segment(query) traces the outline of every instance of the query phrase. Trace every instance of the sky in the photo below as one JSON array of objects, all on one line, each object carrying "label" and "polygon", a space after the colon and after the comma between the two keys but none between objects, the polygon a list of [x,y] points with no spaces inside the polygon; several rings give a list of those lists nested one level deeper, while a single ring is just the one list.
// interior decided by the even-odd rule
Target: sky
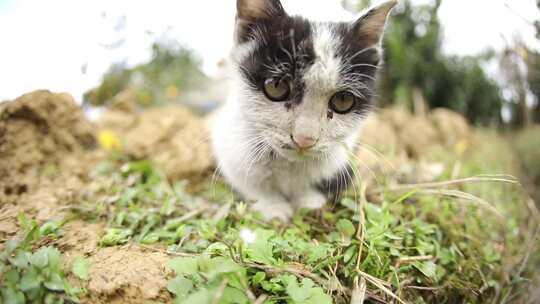
[{"label": "sky", "polygon": [[[152,1],[118,0],[111,1],[103,0],[86,1],[78,0],[0,0],[0,100],[12,99],[28,91],[45,88],[53,91],[70,93],[80,102],[83,92],[97,85],[111,64],[121,62],[132,65],[148,60],[151,54],[150,45],[157,39],[175,40],[193,49],[203,59],[203,70],[210,75],[216,75],[218,61],[227,56],[231,46],[235,11],[235,0],[158,0]],[[447,54],[474,55],[490,47],[501,49],[519,35],[531,47],[540,49],[540,44],[530,23],[540,19],[534,0],[443,0],[439,15],[444,28],[444,49]],[[286,10],[293,14],[300,14],[319,20],[353,20],[354,16],[341,7],[339,0],[283,0]],[[121,40],[121,46],[114,49],[106,48]],[[411,0],[417,5],[431,0]]]}]

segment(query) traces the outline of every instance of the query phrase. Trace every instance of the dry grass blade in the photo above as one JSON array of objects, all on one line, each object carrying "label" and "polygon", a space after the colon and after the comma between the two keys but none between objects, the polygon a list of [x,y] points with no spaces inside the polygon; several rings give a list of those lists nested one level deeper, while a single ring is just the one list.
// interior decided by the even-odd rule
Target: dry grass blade
[{"label": "dry grass blade", "polygon": [[367,287],[366,281],[364,277],[361,277],[359,283],[358,281],[358,277],[356,277],[355,280],[355,286],[352,292],[351,297],[351,304],[363,304],[365,300],[366,291]]},{"label": "dry grass blade", "polygon": [[365,218],[364,207],[366,203],[366,189],[367,187],[365,183],[361,183],[360,198],[358,205],[359,218],[360,218],[357,229],[356,237],[359,242],[358,248],[359,246],[356,264],[356,270],[360,272],[360,265],[362,256],[363,248],[365,233]]},{"label": "dry grass blade", "polygon": [[477,176],[465,178],[446,181],[425,183],[411,184],[406,184],[398,185],[386,188],[381,188],[373,190],[374,193],[382,193],[386,191],[392,191],[390,192],[401,191],[405,191],[418,189],[441,188],[449,186],[469,183],[492,182],[499,182],[513,184],[519,184],[519,181],[515,177],[508,175],[481,175]]},{"label": "dry grass blade", "polygon": [[212,303],[213,304],[219,304],[224,294],[225,288],[226,288],[228,283],[228,279],[224,279],[221,283],[218,289],[213,298]]},{"label": "dry grass blade", "polygon": [[392,285],[388,282],[370,275],[371,274],[366,273],[362,271],[358,271],[359,274],[363,276],[371,282],[371,281],[375,281],[379,284],[385,286],[390,286]]},{"label": "dry grass blade", "polygon": [[366,273],[360,272],[361,275],[369,282],[374,285],[386,294],[396,300],[400,303],[402,304],[406,304],[406,302],[404,301],[396,295],[389,289],[384,285],[389,283],[383,281],[372,276]]},{"label": "dry grass blade", "polygon": [[264,294],[260,296],[258,296],[260,297],[256,299],[254,303],[255,304],[263,304],[266,300],[268,297],[268,295]]},{"label": "dry grass blade", "polygon": [[456,198],[475,203],[479,206],[485,209],[490,211],[500,218],[502,219],[503,217],[501,213],[487,201],[472,194],[457,190],[435,189],[423,189],[417,191],[416,194],[437,195],[452,197]]}]

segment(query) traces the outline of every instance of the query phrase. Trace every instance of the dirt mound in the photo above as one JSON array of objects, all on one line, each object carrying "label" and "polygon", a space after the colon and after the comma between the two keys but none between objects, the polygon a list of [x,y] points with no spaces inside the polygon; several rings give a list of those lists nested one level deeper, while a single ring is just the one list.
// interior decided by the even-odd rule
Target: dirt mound
[{"label": "dirt mound", "polygon": [[120,139],[125,153],[137,159],[150,159],[163,169],[169,178],[177,179],[197,176],[211,168],[213,164],[209,142],[209,134],[204,120],[198,117],[184,107],[178,106],[167,106],[148,110],[138,113],[128,113],[121,111],[107,111],[99,123],[100,129],[114,132]]},{"label": "dirt mound", "polygon": [[48,91],[36,91],[24,95],[13,101],[0,104],[0,203],[12,202],[22,194],[33,191],[40,176],[53,173],[54,169],[66,155],[91,150],[96,146],[92,125],[85,119],[83,113],[69,94],[54,94]]},{"label": "dirt mound", "polygon": [[415,182],[432,180],[441,171],[440,164],[421,163],[433,148],[450,149],[454,150],[466,145],[471,135],[470,128],[466,120],[462,115],[447,109],[437,109],[428,113],[426,117],[413,115],[403,107],[390,107],[373,114],[368,118],[359,138],[359,147],[357,154],[361,175],[368,179],[375,173],[389,174],[394,170],[397,175],[414,176]]},{"label": "dirt mound", "polygon": [[439,108],[432,111],[430,115],[431,120],[434,126],[437,130],[439,132],[439,136],[442,142],[448,147],[452,147],[462,141],[468,141],[471,135],[470,128],[465,118],[461,115],[448,109]]},{"label": "dirt mound", "polygon": [[400,141],[404,144],[409,155],[413,158],[421,158],[429,148],[440,143],[439,137],[437,131],[431,122],[427,119],[420,117],[412,117],[403,127],[399,132]]},{"label": "dirt mound", "polygon": [[90,258],[91,265],[90,272],[90,280],[86,288],[89,292],[91,298],[85,303],[147,303],[151,300],[167,301],[170,300],[168,293],[162,291],[166,290],[167,280],[167,276],[170,271],[166,265],[169,258],[165,253],[145,251],[134,246],[130,246],[125,248],[105,248],[100,250]]},{"label": "dirt mound", "polygon": [[447,109],[436,109],[428,113],[427,117],[414,116],[405,109],[400,107],[391,107],[380,111],[369,118],[362,133],[361,141],[372,146],[381,152],[386,155],[400,155],[402,151],[406,151],[409,156],[414,159],[424,155],[427,149],[433,146],[440,145],[449,148],[453,148],[458,143],[469,140],[470,134],[470,128],[465,118],[460,114]]}]

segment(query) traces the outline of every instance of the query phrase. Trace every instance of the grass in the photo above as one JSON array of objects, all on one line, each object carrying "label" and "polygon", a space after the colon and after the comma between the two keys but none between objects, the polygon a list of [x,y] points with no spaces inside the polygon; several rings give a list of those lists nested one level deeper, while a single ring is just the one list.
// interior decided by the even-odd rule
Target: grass
[{"label": "grass", "polygon": [[535,126],[520,131],[513,139],[513,143],[518,154],[524,172],[527,177],[527,183],[533,196],[534,196],[538,203],[540,200],[540,131],[540,126]]},{"label": "grass", "polygon": [[17,238],[7,241],[3,250],[0,254],[0,302],[7,304],[42,303],[78,303],[78,296],[83,292],[79,288],[72,287],[67,281],[60,251],[56,248],[47,244],[60,236],[60,229],[61,223],[55,222],[47,222],[40,226],[34,221],[28,221],[22,213],[19,218],[22,229],[21,234]]},{"label": "grass", "polygon": [[[133,242],[162,251],[174,258],[170,265],[177,275],[169,284],[169,291],[177,297],[176,303],[349,303],[354,296],[375,302],[446,303],[466,302],[479,303],[512,299],[527,284],[526,272],[512,273],[512,269],[519,265],[515,260],[523,256],[522,244],[531,238],[519,224],[524,213],[509,214],[480,197],[486,183],[494,193],[504,192],[512,204],[523,208],[523,199],[513,179],[507,176],[479,177],[440,183],[375,189],[355,200],[352,192],[337,205],[318,212],[299,211],[290,225],[263,222],[260,215],[248,212],[246,203],[235,200],[235,196],[224,184],[207,182],[204,190],[195,194],[188,194],[185,183],[170,184],[149,162],[134,162],[117,167],[111,163],[101,166],[100,173],[111,179],[114,186],[106,191],[114,202],[95,217],[106,217],[110,227],[99,243],[103,246],[113,246]],[[465,168],[479,166],[473,156]],[[166,248],[150,247],[157,243],[166,244]]]},{"label": "grass", "polygon": [[[505,175],[475,176],[483,172],[500,173],[514,172],[512,154],[507,152],[504,144],[492,139],[489,134],[473,149],[458,158],[446,151],[432,151],[431,158],[445,163],[448,168],[438,183],[397,186],[381,180],[378,188],[368,189],[361,183],[337,204],[320,211],[301,210],[289,225],[279,222],[265,222],[221,182],[208,179],[195,187],[184,181],[172,183],[150,163],[145,161],[131,162],[114,158],[98,167],[93,178],[100,184],[93,196],[98,199],[72,207],[74,217],[90,221],[107,222],[107,228],[100,241],[100,246],[117,246],[128,243],[170,255],[168,266],[174,273],[166,287],[176,303],[287,303],[291,304],[330,303],[524,303],[538,262],[538,219],[536,209],[527,202],[526,197],[514,179]],[[88,269],[92,267],[85,259],[78,259],[71,270],[80,279],[88,279]],[[63,284],[64,292],[53,294],[65,300],[76,299],[70,288]],[[23,252],[57,251],[24,243]],[[14,290],[22,288],[21,280],[12,280],[7,283]],[[29,271],[10,264],[11,271],[23,275]],[[49,287],[45,283],[38,288],[42,294],[49,294]],[[63,270],[59,268],[55,271],[64,282]],[[12,258],[19,255],[12,250],[6,254]]]}]

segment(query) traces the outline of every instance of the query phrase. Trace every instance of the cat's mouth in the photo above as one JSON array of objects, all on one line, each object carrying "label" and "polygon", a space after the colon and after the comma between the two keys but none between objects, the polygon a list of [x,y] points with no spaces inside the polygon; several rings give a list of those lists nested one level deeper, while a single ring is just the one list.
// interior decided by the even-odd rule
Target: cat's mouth
[{"label": "cat's mouth", "polygon": [[321,152],[316,149],[311,148],[309,149],[300,149],[294,145],[286,143],[288,144],[283,144],[279,145],[279,147],[275,149],[278,154],[287,159],[295,161],[299,161],[303,160],[317,158],[321,156]]}]

